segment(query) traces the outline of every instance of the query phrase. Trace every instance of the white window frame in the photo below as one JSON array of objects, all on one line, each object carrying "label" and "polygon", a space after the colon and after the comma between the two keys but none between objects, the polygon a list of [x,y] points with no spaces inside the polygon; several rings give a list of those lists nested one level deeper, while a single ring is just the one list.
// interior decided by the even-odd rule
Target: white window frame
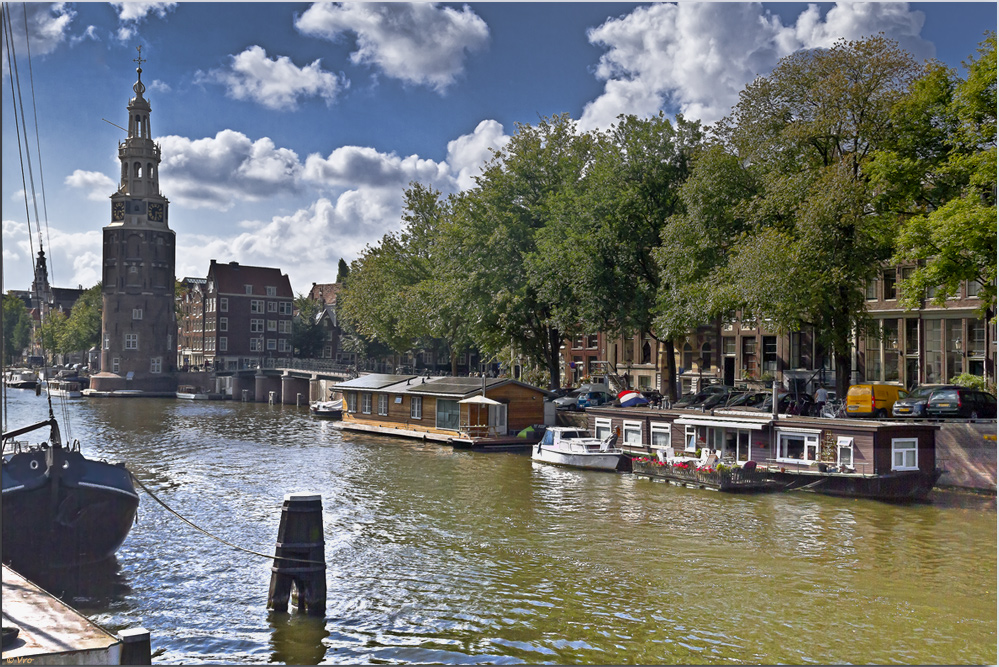
[{"label": "white window frame", "polygon": [[387,416],[389,408],[388,394],[380,393],[378,396],[378,415],[383,416]]},{"label": "white window frame", "polygon": [[[837,439],[837,466],[841,466],[854,467],[855,454],[854,447],[854,438],[847,436],[839,436]],[[845,460],[844,451],[849,452],[849,461]]]},{"label": "white window frame", "polygon": [[[694,425],[685,425],[684,434],[684,451],[696,451],[698,442],[697,437],[697,427]],[[693,440],[693,446],[691,443]]]},{"label": "white window frame", "polygon": [[410,418],[416,420],[422,420],[422,397],[416,396],[412,396],[410,399]]},{"label": "white window frame", "polygon": [[267,332],[277,332],[277,321],[275,320],[268,319],[266,322]]},{"label": "white window frame", "polygon": [[594,437],[598,439],[602,440],[610,436],[612,432],[612,420],[609,418],[596,418],[594,428]]},{"label": "white window frame", "polygon": [[[919,456],[918,438],[892,438],[891,445],[891,449],[892,461],[891,470],[906,471],[919,470]],[[907,464],[908,454],[911,454],[911,465]]]},{"label": "white window frame", "polygon": [[223,352],[227,352],[227,337],[218,337],[218,351]]},{"label": "white window frame", "polygon": [[252,295],[253,293],[253,288],[252,284],[245,284],[244,286],[244,290],[246,295]]},{"label": "white window frame", "polygon": [[273,301],[269,301],[267,304],[267,313],[278,313],[278,306],[277,302]]},{"label": "white window frame", "polygon": [[120,357],[112,357],[112,372],[116,374],[120,372]]},{"label": "white window frame", "polygon": [[[626,444],[631,445],[644,446],[642,432],[642,421],[629,421],[623,421],[622,430],[622,439],[618,446]],[[634,435],[637,431],[637,440],[629,440],[629,435]]]},{"label": "white window frame", "polygon": [[104,342],[103,349],[108,350],[110,349],[111,343],[111,334],[105,332],[104,337]]},{"label": "white window frame", "polygon": [[[650,422],[650,447],[658,449],[664,449],[667,447],[671,446],[671,424],[664,422]],[[665,444],[656,444],[656,435],[665,435],[666,440]]]},{"label": "white window frame", "polygon": [[219,317],[219,331],[228,332],[228,317]]},{"label": "white window frame", "polygon": [[277,351],[277,340],[269,337],[266,341],[266,349],[269,351]]},{"label": "white window frame", "polygon": [[250,319],[250,333],[264,333],[264,319]]},{"label": "white window frame", "polygon": [[265,304],[264,300],[252,299],[250,301],[250,312],[254,314],[261,314],[265,313]]},{"label": "white window frame", "polygon": [[133,308],[132,319],[135,320],[143,320],[143,309],[139,308]]},{"label": "white window frame", "polygon": [[273,286],[265,286],[265,291],[267,296],[276,296],[277,287]]},{"label": "white window frame", "polygon": [[283,301],[279,303],[279,313],[286,315],[293,315],[293,305],[291,301]]},{"label": "white window frame", "polygon": [[357,413],[357,392],[346,392],[347,405],[347,409],[348,413]]},{"label": "white window frame", "polygon": [[372,396],[370,392],[363,392],[361,395],[361,410],[362,414],[371,414],[372,408]]},{"label": "white window frame", "polygon": [[150,360],[150,373],[157,374],[162,373],[162,357],[151,357]]},{"label": "white window frame", "polygon": [[125,333],[124,336],[124,349],[129,350],[138,350],[138,333]]},{"label": "white window frame", "polygon": [[[820,452],[820,445],[819,441],[820,431],[799,429],[789,430],[777,429],[777,443],[776,460],[780,462],[800,464],[807,464],[819,460]],[[802,458],[798,459],[785,456],[786,451],[785,438],[800,438],[804,440]],[[813,457],[809,458],[810,451]]]}]

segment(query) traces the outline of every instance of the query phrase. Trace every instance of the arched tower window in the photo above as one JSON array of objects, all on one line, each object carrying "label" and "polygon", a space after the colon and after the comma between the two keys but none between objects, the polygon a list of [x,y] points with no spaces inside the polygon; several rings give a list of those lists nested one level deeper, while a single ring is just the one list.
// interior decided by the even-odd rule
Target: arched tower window
[{"label": "arched tower window", "polygon": [[141,172],[142,170],[141,163],[135,161],[133,169],[133,174],[134,178],[141,178]]}]

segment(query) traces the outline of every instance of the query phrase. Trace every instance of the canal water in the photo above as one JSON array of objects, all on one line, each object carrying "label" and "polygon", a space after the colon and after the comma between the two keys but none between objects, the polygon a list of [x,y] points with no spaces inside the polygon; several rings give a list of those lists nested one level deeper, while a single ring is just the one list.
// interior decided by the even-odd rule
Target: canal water
[{"label": "canal water", "polygon": [[[142,625],[152,632],[153,663],[546,663],[563,664],[818,663],[997,664],[997,520],[995,499],[936,492],[927,504],[899,505],[798,493],[739,496],[674,487],[624,474],[579,471],[536,464],[524,453],[473,453],[435,444],[341,432],[334,423],[311,419],[304,407],[137,398],[72,400],[65,409],[71,432],[89,456],[122,461],[167,504],[205,530],[249,549],[273,554],[284,495],[298,490],[323,494],[328,596],[325,618],[269,613],[266,607],[271,561],[230,548],[185,525],[141,491],[139,518],[115,562],[88,573],[81,584],[52,583],[67,601],[112,631]],[[7,407],[11,427],[44,417],[44,400],[29,392],[11,391]]]}]

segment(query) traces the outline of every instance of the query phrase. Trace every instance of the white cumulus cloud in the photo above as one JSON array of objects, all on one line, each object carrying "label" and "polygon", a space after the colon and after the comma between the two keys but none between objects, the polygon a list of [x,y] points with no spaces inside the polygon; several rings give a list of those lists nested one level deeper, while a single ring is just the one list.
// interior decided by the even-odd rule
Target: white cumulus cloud
[{"label": "white cumulus cloud", "polygon": [[253,101],[273,110],[292,110],[298,107],[300,98],[315,96],[323,98],[328,106],[334,103],[343,89],[349,85],[345,77],[323,70],[319,60],[300,68],[284,55],[271,59],[262,47],[254,45],[249,47],[240,54],[232,56],[231,68],[213,70],[207,73],[198,72],[195,80],[220,83],[226,86],[227,92],[233,99]]},{"label": "white cumulus cloud", "polygon": [[[9,8],[10,27],[13,33],[12,45],[15,50],[15,59],[26,61],[27,45],[29,42],[32,56],[44,55],[53,52],[59,44],[68,39],[70,27],[77,14],[68,3],[49,3],[32,2],[28,3],[10,3]],[[5,36],[1,57],[5,71],[7,68],[7,40]]]},{"label": "white cumulus cloud", "polygon": [[87,199],[94,201],[101,201],[106,200],[117,190],[117,183],[104,173],[77,169],[65,179],[65,184],[85,191]]},{"label": "white cumulus cloud", "polygon": [[463,135],[449,142],[447,146],[447,162],[459,188],[465,190],[475,187],[475,177],[481,174],[483,166],[492,159],[494,150],[502,149],[511,138],[504,133],[503,125],[496,120],[482,120],[471,134]]},{"label": "white cumulus cloud", "polygon": [[344,146],[336,149],[326,158],[314,153],[306,158],[304,177],[311,182],[329,187],[352,187],[391,188],[399,191],[412,181],[450,186],[450,171],[447,164],[421,158],[415,155],[400,157],[393,153],[382,153],[370,147]]},{"label": "white cumulus cloud", "polygon": [[178,136],[166,136],[158,139],[164,156],[160,172],[161,190],[169,195],[171,200],[191,208],[230,209],[237,199],[256,201],[283,193],[296,191],[302,168],[296,153],[289,149],[276,147],[272,140],[266,137],[253,141],[241,133],[231,130],[222,130],[215,137],[193,140]]},{"label": "white cumulus cloud", "polygon": [[626,16],[611,19],[587,32],[591,43],[607,48],[594,73],[605,82],[604,93],[587,105],[580,119],[581,130],[608,127],[620,113],[648,116],[663,108],[709,124],[725,116],[738,100],[738,93],[757,76],[768,73],[782,57],[801,49],[830,47],[839,38],[856,39],[883,32],[919,58],[933,56],[933,46],[918,36],[925,16],[904,3],[838,3],[823,16],[818,6],[810,5],[790,27],[757,3],[683,3],[641,6]]},{"label": "white cumulus cloud", "polygon": [[119,25],[117,33],[118,40],[125,41],[131,38],[136,32],[139,25],[145,21],[148,16],[153,15],[162,19],[177,6],[177,2],[150,2],[130,0],[126,2],[114,2],[110,3],[118,14]]},{"label": "white cumulus cloud", "polygon": [[426,85],[442,93],[463,70],[466,54],[485,48],[490,33],[485,22],[466,5],[460,10],[428,3],[315,3],[296,20],[295,25],[302,34],[335,40],[348,31],[356,34],[356,49],[350,56],[355,64],[373,65],[390,77],[418,85]]}]

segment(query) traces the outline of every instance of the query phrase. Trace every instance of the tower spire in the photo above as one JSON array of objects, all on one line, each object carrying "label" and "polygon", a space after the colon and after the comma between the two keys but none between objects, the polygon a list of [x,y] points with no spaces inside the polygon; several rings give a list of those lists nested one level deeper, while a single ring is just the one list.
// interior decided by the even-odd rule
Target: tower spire
[{"label": "tower spire", "polygon": [[148,61],[141,57],[141,52],[142,46],[140,45],[136,47],[138,53],[138,57],[132,60],[138,64],[136,69],[137,75],[137,82],[133,85],[133,90],[140,99],[145,91],[145,87],[141,80],[142,67],[141,67],[142,63]]}]

